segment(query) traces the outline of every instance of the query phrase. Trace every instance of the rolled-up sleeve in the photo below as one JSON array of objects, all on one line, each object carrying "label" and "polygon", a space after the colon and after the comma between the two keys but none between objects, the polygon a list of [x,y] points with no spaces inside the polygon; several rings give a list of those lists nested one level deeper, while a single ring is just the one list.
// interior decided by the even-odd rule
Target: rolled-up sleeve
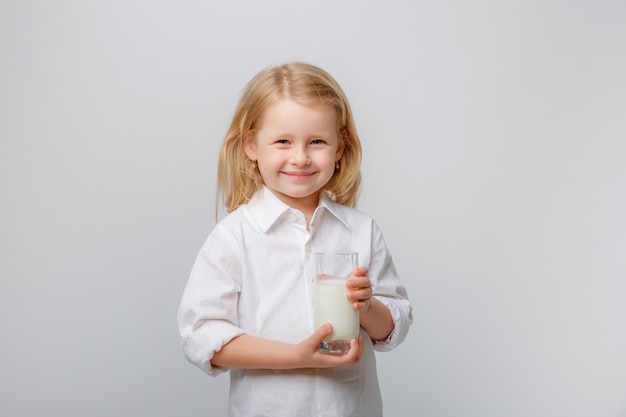
[{"label": "rolled-up sleeve", "polygon": [[402,299],[395,299],[386,297],[376,296],[390,311],[394,325],[394,328],[388,337],[383,341],[379,341],[374,344],[374,349],[382,352],[392,350],[404,341],[408,333],[409,328],[413,321],[412,314],[412,310],[408,300]]},{"label": "rolled-up sleeve", "polygon": [[369,271],[369,276],[372,283],[373,296],[379,300],[388,308],[395,326],[386,340],[375,342],[374,349],[382,352],[392,350],[404,341],[413,322],[412,309],[408,298],[408,294],[396,271],[391,254],[385,243],[382,233],[375,222],[372,224],[371,255]]},{"label": "rolled-up sleeve", "polygon": [[238,325],[237,310],[238,299],[241,288],[241,261],[235,240],[218,225],[206,240],[196,259],[182,297],[177,316],[177,322],[183,349],[187,360],[197,366],[212,377],[229,370],[211,365],[212,356],[232,339],[245,333]]}]

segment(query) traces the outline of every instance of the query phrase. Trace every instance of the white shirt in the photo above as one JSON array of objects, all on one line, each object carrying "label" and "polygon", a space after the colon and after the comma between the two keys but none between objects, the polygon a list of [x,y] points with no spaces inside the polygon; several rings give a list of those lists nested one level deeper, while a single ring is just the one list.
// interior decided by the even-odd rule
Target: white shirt
[{"label": "white shirt", "polygon": [[178,325],[186,358],[213,377],[228,370],[213,366],[210,361],[214,353],[236,336],[245,334],[291,343],[299,343],[313,333],[311,285],[304,272],[305,262],[311,252],[345,251],[358,252],[359,265],[367,267],[374,295],[389,308],[395,327],[388,339],[374,344],[363,329],[364,352],[358,364],[327,369],[265,370],[231,369],[229,416],[270,416],[274,417],[353,416],[373,417],[382,416],[382,403],[377,377],[374,350],[385,351],[392,349],[403,341],[412,322],[412,311],[405,288],[399,279],[380,230],[372,219],[358,210],[337,204],[324,194],[311,220],[309,233],[303,213],[289,207],[265,187],[256,193],[249,203],[236,209],[216,225],[198,254],[182,298],[178,314]]}]

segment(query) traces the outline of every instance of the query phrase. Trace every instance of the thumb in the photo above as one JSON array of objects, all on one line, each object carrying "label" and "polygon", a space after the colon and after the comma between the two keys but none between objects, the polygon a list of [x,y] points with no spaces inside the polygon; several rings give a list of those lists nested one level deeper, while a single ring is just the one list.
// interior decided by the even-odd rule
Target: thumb
[{"label": "thumb", "polygon": [[326,323],[323,325],[314,332],[310,338],[313,343],[314,341],[315,345],[317,345],[323,341],[327,336],[331,334],[332,330],[332,326],[330,323]]}]

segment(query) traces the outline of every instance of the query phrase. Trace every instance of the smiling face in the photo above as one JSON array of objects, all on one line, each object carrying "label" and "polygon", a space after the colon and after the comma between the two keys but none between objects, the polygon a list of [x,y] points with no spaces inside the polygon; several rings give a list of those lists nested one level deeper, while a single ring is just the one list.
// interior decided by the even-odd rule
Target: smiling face
[{"label": "smiling face", "polygon": [[246,155],[252,160],[257,162],[259,171],[267,188],[288,205],[301,211],[309,218],[317,206],[320,191],[332,177],[335,171],[335,162],[340,159],[343,151],[343,145],[338,136],[337,115],[333,109],[320,105],[304,105],[289,99],[282,99],[266,108],[259,121],[259,128],[253,137],[249,137],[246,142]]}]

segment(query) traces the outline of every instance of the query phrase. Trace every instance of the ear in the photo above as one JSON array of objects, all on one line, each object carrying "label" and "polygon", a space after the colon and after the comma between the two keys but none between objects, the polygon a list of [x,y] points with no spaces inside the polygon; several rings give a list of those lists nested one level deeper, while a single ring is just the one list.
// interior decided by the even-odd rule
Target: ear
[{"label": "ear", "polygon": [[338,139],[338,145],[336,153],[335,161],[339,161],[341,158],[343,154],[345,147],[345,142],[343,137],[341,135]]},{"label": "ear", "polygon": [[248,158],[253,161],[257,161],[257,148],[256,139],[252,132],[247,132],[244,138],[244,146],[245,152]]}]

